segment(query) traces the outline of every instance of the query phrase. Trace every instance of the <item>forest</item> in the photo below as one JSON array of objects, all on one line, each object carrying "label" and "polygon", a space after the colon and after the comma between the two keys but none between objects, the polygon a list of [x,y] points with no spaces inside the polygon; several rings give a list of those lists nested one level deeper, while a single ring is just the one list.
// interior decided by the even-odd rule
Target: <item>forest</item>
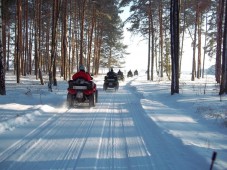
[{"label": "forest", "polygon": [[[189,34],[192,41],[193,55],[192,64],[191,81],[204,77],[204,67],[205,57],[215,58],[215,76],[216,82],[220,84],[220,94],[227,93],[227,67],[226,40],[227,36],[226,29],[227,18],[226,13],[227,0],[127,0],[37,0],[1,0],[0,35],[0,94],[5,95],[5,72],[12,68],[17,78],[17,83],[20,83],[20,75],[35,74],[43,85],[42,74],[49,74],[49,89],[53,85],[57,85],[56,76],[57,70],[65,80],[70,79],[72,73],[77,70],[80,64],[84,64],[89,72],[97,76],[100,67],[109,68],[113,66],[117,67],[121,67],[124,62],[124,56],[128,55],[127,50],[127,45],[122,43],[124,36],[123,28],[126,23],[130,23],[130,27],[126,29],[134,34],[142,35],[147,42],[147,64],[147,80],[153,80],[154,73],[162,77],[165,75],[171,80],[171,94],[179,93],[179,78],[181,74],[181,62],[184,55],[184,47],[185,34]],[[130,16],[123,22],[119,16],[123,11],[125,6],[130,6]]]}]

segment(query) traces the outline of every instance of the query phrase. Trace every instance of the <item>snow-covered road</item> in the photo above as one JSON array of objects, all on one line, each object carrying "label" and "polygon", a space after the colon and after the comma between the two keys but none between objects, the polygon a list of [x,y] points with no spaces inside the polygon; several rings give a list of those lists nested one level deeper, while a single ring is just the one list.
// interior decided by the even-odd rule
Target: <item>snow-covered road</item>
[{"label": "snow-covered road", "polygon": [[66,95],[62,96],[63,92],[59,91],[59,101],[55,106],[51,107],[47,105],[41,108],[45,111],[41,114],[36,116],[34,120],[15,129],[6,133],[0,134],[0,139],[1,143],[0,150],[0,169],[26,170],[59,169],[123,169],[176,170],[197,170],[209,169],[209,162],[188,145],[183,144],[181,140],[167,133],[154,122],[148,115],[141,104],[144,97],[141,93],[137,92],[135,88],[130,85],[130,81],[122,84],[117,92],[113,91],[104,92],[101,88],[101,82],[99,85],[99,95],[98,102],[94,108],[82,107],[69,109],[58,106],[65,102]]}]

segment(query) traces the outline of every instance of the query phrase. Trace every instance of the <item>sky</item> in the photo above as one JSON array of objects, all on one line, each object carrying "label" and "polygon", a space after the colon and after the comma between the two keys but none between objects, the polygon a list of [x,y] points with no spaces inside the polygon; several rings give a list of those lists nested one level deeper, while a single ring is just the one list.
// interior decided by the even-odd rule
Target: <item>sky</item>
[{"label": "sky", "polygon": [[[146,70],[147,66],[147,60],[148,52],[147,48],[148,48],[147,40],[144,40],[142,36],[140,35],[133,35],[125,28],[129,27],[129,24],[125,24],[127,25],[124,28],[124,43],[129,46],[128,47],[127,52],[131,53],[130,54],[126,56],[126,69],[133,69],[131,70],[137,69],[142,70]],[[184,47],[184,51],[182,59],[182,71],[190,72],[192,69],[192,62],[193,50],[191,45],[192,41],[189,35],[185,35]],[[130,14],[129,9],[129,7],[125,7],[123,12],[120,16],[123,22]],[[205,69],[209,68],[211,66],[215,63],[213,58],[212,60],[207,57],[206,58],[205,63]],[[203,56],[203,51],[202,53],[202,58]]]},{"label": "sky", "polygon": [[21,83],[17,85],[15,76],[12,72],[7,74],[6,79],[7,95],[0,97],[0,169],[16,170],[20,169],[27,170],[62,169],[74,169],[78,170],[91,169],[168,170],[205,170],[209,169],[213,152],[217,152],[217,157],[214,163],[214,170],[227,170],[227,147],[226,114],[227,96],[223,95],[220,100],[218,93],[218,87],[215,82],[214,76],[209,76],[205,79],[190,81],[190,76],[181,76],[180,94],[170,95],[170,81],[155,77],[154,81],[147,81],[145,73],[131,78],[126,78],[124,82],[120,82],[119,90],[115,91],[110,89],[106,91],[102,90],[103,86],[104,75],[93,77],[99,91],[98,100],[95,107],[89,108],[87,103],[69,109],[66,104],[67,89],[68,85],[58,74],[58,86],[53,87],[53,92],[48,91],[47,84],[41,85],[34,75],[29,75],[21,78]]}]

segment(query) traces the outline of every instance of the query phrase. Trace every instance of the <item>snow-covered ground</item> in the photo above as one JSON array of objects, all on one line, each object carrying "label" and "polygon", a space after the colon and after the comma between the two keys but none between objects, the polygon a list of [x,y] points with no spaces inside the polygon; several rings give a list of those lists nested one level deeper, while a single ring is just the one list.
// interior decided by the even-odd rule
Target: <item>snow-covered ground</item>
[{"label": "snow-covered ground", "polygon": [[58,78],[58,86],[53,88],[53,92],[49,92],[46,85],[42,86],[31,76],[21,78],[21,84],[16,84],[16,78],[8,72],[6,78],[7,96],[0,96],[0,169],[32,170],[53,169],[121,169],[188,170],[206,170],[210,168],[212,153],[217,151],[217,156],[213,170],[227,170],[227,96],[218,96],[219,87],[214,81],[214,77],[210,76],[194,82],[190,82],[190,76],[182,76],[180,83],[180,94],[170,95],[170,81],[157,79],[153,82],[148,82],[145,75],[129,78],[122,82],[118,91],[109,91],[105,92],[102,90],[103,76],[99,76],[94,78],[99,90],[98,104],[93,108],[83,107],[68,109],[65,104],[67,91],[67,82]]}]

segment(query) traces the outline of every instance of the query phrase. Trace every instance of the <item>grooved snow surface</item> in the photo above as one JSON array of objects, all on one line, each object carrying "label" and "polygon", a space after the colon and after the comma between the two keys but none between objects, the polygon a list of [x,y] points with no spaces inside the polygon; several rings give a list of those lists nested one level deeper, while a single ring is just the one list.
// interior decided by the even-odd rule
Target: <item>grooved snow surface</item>
[{"label": "grooved snow surface", "polygon": [[[102,90],[103,76],[94,77],[99,90],[98,102],[94,108],[89,108],[85,105],[75,108],[67,109],[66,104],[67,82],[59,79],[58,86],[53,88],[53,92],[48,92],[47,85],[41,86],[38,81],[24,77],[21,84],[15,84],[15,77],[9,74],[6,76],[7,82],[7,96],[0,96],[0,169],[30,170],[55,169],[117,169],[182,170],[200,170],[209,169],[213,151],[217,151],[217,159],[214,165],[214,169],[227,169],[227,132],[224,123],[226,119],[226,96],[222,96],[222,103],[218,95],[218,89],[213,82],[208,79],[192,82],[181,79],[180,94],[170,96],[170,82],[162,81],[146,82],[146,75],[127,79],[120,83],[120,88],[116,92],[111,90],[106,92]],[[206,82],[206,95],[203,94]]]}]

